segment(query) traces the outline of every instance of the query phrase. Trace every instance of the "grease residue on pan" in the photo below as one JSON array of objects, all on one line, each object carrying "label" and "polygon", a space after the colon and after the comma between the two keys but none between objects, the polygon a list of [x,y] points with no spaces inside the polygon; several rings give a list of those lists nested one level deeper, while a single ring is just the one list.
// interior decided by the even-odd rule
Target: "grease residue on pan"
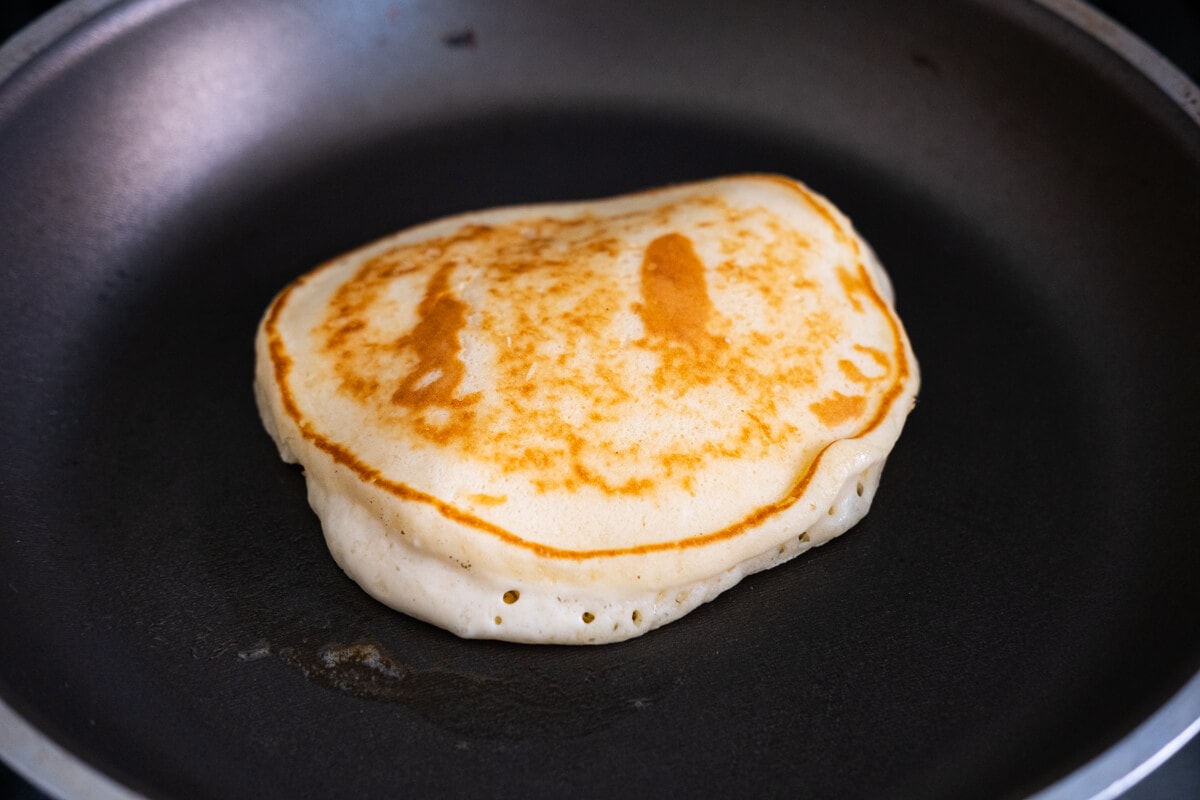
[{"label": "grease residue on pan", "polygon": [[610,726],[617,721],[652,708],[676,682],[671,674],[644,672],[636,663],[629,665],[612,664],[598,673],[581,674],[568,686],[539,671],[518,672],[498,670],[492,675],[447,666],[414,667],[375,640],[362,639],[347,643],[310,644],[305,637],[276,647],[262,640],[238,652],[239,660],[253,662],[273,655],[317,685],[362,700],[403,705],[442,728],[472,738],[488,740],[511,738],[578,737]]}]

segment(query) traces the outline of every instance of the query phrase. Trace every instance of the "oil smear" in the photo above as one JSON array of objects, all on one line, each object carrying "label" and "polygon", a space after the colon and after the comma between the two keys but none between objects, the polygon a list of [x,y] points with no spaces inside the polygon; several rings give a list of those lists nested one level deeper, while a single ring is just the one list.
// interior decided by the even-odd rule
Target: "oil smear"
[{"label": "oil smear", "polygon": [[304,642],[275,647],[263,641],[237,652],[239,660],[251,663],[271,655],[299,671],[313,684],[363,700],[403,705],[439,727],[460,735],[478,739],[576,737],[602,730],[631,714],[648,713],[670,687],[672,678],[655,677],[624,664],[590,671],[568,686],[550,675],[516,667],[505,660],[496,660],[500,674],[486,674],[444,666],[417,667],[403,661],[374,640],[362,639],[351,643],[329,643],[315,647]]}]

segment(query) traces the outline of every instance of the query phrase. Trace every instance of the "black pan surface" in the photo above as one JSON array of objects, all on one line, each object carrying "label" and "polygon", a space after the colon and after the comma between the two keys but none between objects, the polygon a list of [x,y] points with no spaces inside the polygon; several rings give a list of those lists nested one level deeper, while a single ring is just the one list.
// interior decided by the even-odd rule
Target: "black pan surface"
[{"label": "black pan surface", "polygon": [[[1046,8],[1034,4],[978,2],[717,3],[117,2],[51,43],[0,84],[0,568],[0,698],[54,741],[134,791],[153,797],[746,795],[916,798],[1025,796],[1056,782],[1123,739],[1200,671],[1200,560],[1194,468],[1199,459],[1200,126],[1139,71]],[[442,214],[503,203],[582,198],[738,171],[774,171],[801,178],[845,209],[888,266],[924,375],[919,405],[889,463],[872,514],[851,533],[782,568],[755,576],[678,623],[631,642],[592,649],[463,641],[385,609],[356,588],[329,559],[297,469],[282,464],[258,422],[250,390],[253,330],[270,297],[289,279],[355,244]]]}]

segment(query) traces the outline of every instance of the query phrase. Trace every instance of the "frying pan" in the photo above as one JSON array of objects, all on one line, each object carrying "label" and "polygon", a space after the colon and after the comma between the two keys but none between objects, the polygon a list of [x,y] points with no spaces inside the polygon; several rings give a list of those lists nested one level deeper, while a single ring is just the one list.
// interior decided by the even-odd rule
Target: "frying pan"
[{"label": "frying pan", "polygon": [[[1122,36],[1073,2],[549,3],[128,0],[69,3],[5,49],[0,76],[0,525],[0,679],[6,759],[58,791],[78,790],[50,762],[90,777],[87,791],[155,797],[764,795],[823,797],[1084,797],[1117,790],[1192,734],[1200,717],[1200,559],[1194,469],[1200,458],[1200,325],[1200,129],[1195,88],[1131,42],[1121,56],[1067,17],[1109,38]],[[250,389],[253,329],[271,296],[291,278],[353,245],[441,214],[504,203],[582,198],[738,171],[775,171],[800,178],[845,209],[887,265],[924,374],[921,396],[867,519],[845,536],[781,568],[757,575],[681,621],[635,641],[591,649],[464,641],[381,607],[354,586],[329,559],[297,469],[281,463],[258,421]]]}]

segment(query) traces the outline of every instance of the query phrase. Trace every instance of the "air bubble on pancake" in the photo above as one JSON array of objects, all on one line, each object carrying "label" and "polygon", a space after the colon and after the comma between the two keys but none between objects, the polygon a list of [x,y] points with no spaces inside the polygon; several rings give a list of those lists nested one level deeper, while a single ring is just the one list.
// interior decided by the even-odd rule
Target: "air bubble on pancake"
[{"label": "air bubble on pancake", "polygon": [[520,597],[520,592],[514,589],[506,591],[503,596],[503,600],[505,603],[510,605],[516,603]]},{"label": "air bubble on pancake", "polygon": [[642,616],[640,610],[635,609],[632,613],[632,621],[634,625],[640,625],[642,620]]},{"label": "air bubble on pancake", "polygon": [[498,615],[494,617],[494,624],[498,625],[502,624],[502,618]]},{"label": "air bubble on pancake", "polygon": [[805,531],[798,537],[798,541],[806,543],[811,541],[809,532]]},{"label": "air bubble on pancake", "polygon": [[582,620],[585,624],[589,624],[593,622],[595,618],[594,614],[585,611],[582,615]]}]

